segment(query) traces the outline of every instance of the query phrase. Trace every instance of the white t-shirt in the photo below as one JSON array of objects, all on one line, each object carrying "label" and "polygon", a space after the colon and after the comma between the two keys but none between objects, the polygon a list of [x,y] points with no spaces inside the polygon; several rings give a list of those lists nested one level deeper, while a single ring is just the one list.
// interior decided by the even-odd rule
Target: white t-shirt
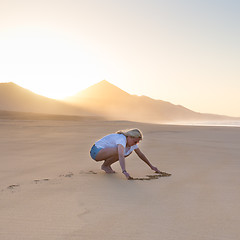
[{"label": "white t-shirt", "polygon": [[125,156],[129,155],[132,151],[138,148],[138,146],[137,144],[130,147],[126,147],[127,141],[126,136],[122,135],[124,134],[118,134],[114,133],[105,136],[99,140],[95,143],[95,146],[99,148],[106,148],[117,147],[118,144],[121,144],[124,148],[124,156]]}]

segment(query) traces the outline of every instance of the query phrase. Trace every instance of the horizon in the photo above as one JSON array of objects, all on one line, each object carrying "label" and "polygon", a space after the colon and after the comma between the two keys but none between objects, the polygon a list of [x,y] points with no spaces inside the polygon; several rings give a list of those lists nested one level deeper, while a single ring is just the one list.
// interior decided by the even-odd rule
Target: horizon
[{"label": "horizon", "polygon": [[209,113],[236,117],[240,117],[240,110],[236,106],[240,99],[238,92],[240,72],[238,65],[240,61],[239,30],[240,18],[239,14],[240,2],[232,1],[211,2],[206,0],[190,2],[185,0],[181,1],[161,2],[153,0],[146,2],[140,2],[135,0],[122,2],[105,0],[100,2],[95,0],[90,3],[81,1],[61,1],[57,4],[51,0],[47,2],[35,2],[27,0],[23,3],[13,0],[11,4],[7,2],[1,3],[0,16],[1,22],[0,39],[1,63],[0,82],[12,82],[35,93],[46,97],[60,100],[73,95],[99,82],[103,79],[132,95],[147,96],[153,99],[166,101],[176,105],[180,105],[197,112]]}]

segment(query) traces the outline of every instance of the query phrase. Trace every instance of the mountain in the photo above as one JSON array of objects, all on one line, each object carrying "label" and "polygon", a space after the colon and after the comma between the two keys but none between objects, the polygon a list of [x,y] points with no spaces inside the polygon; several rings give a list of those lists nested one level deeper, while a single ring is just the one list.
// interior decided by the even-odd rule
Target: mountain
[{"label": "mountain", "polygon": [[[64,115],[91,116],[93,117],[97,116],[106,117],[112,120],[125,120],[147,122],[158,123],[183,122],[204,121],[215,120],[213,121],[230,120],[240,120],[239,118],[233,118],[225,116],[199,113],[192,111],[182,106],[159,100],[155,100],[145,96],[141,96],[131,95],[112,84],[104,80],[80,92],[74,96],[68,98],[64,101],[60,101],[41,96],[19,86],[13,83],[0,83],[0,116],[7,118],[18,118],[19,116],[23,119],[31,118],[48,119],[52,117],[45,115],[36,115],[37,113],[46,114],[54,114],[57,116],[52,116],[53,119],[71,119],[67,117],[62,116]],[[24,115],[20,112],[31,113],[35,113],[35,115]]]},{"label": "mountain", "polygon": [[224,116],[210,114],[206,114],[195,112],[184,107],[180,105],[175,105],[171,103],[165,101],[159,100],[155,100],[149,97],[141,96],[131,95],[105,80],[100,82],[78,93],[74,96],[65,99],[66,102],[78,105],[78,106],[85,107],[94,111],[101,115],[107,116],[111,119],[126,120],[136,121],[153,122],[169,122],[184,121],[184,122],[216,120],[223,120],[232,119],[232,118]]},{"label": "mountain", "polygon": [[74,106],[70,104],[45,97],[38,95],[11,82],[9,83],[0,83],[0,110],[10,111],[27,112],[39,113],[52,114],[77,115],[86,116],[93,116],[94,114],[90,111],[80,107]]}]

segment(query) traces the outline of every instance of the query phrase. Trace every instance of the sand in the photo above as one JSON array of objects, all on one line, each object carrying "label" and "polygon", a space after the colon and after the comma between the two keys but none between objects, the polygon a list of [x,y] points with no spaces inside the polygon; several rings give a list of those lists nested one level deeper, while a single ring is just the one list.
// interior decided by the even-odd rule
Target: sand
[{"label": "sand", "polygon": [[[204,240],[235,240],[240,238],[240,192],[239,188],[240,182],[239,172],[240,166],[240,128],[228,127],[205,127],[157,125],[127,122],[115,122],[88,120],[81,121],[13,120],[0,120],[0,240],[44,240],[101,239],[105,240],[124,239]],[[89,150],[93,142],[106,134],[130,127],[138,127],[144,132],[144,138],[139,146],[152,163],[161,170],[173,174],[169,177],[163,177],[149,180],[129,181],[122,175],[118,162],[112,166],[118,173],[109,175],[100,170],[101,163],[97,163],[90,159]],[[128,171],[133,177],[142,178],[155,173],[133,153],[126,161]]]}]

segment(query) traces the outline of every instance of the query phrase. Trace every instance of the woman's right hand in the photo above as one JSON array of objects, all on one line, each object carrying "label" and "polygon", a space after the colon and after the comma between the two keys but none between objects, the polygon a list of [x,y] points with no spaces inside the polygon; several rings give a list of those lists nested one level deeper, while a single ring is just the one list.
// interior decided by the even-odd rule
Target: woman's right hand
[{"label": "woman's right hand", "polygon": [[126,177],[128,180],[132,180],[133,178],[129,175],[127,171],[123,171],[123,173]]}]

